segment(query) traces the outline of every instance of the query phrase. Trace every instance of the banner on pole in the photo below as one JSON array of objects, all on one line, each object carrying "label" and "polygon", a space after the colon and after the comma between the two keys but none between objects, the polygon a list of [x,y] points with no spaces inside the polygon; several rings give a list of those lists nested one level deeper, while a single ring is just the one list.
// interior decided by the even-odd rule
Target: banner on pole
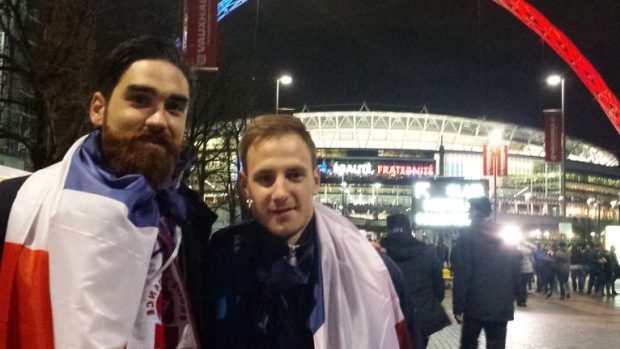
[{"label": "banner on pole", "polygon": [[216,63],[217,51],[217,0],[187,0],[185,9],[186,25],[186,34],[184,46],[186,52],[186,56],[192,68],[211,70],[217,69]]},{"label": "banner on pole", "polygon": [[483,160],[483,176],[491,176],[495,174],[498,176],[508,176],[508,145],[498,146],[491,146],[483,145],[483,150],[482,154]]},{"label": "banner on pole", "polygon": [[544,125],[545,161],[550,162],[561,162],[562,158],[562,112],[558,109],[549,109],[543,110],[544,120]]}]

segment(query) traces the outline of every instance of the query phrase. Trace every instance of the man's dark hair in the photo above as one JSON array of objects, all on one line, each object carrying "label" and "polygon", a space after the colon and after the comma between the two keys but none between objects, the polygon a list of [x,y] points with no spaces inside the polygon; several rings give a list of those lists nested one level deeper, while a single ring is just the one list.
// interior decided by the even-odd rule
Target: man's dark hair
[{"label": "man's dark hair", "polygon": [[404,233],[411,234],[411,225],[409,219],[405,214],[400,213],[398,214],[393,214],[388,216],[386,220],[386,226],[389,233]]},{"label": "man's dark hair", "polygon": [[189,82],[189,68],[182,53],[177,49],[172,41],[152,36],[141,36],[122,43],[115,47],[103,60],[100,66],[96,88],[108,101],[114,88],[118,83],[123,74],[134,62],[147,59],[162,60],[169,62],[177,67],[181,70]]},{"label": "man's dark hair", "polygon": [[480,197],[476,198],[472,198],[468,200],[470,207],[479,211],[485,215],[485,217],[489,217],[492,211],[492,205],[490,201],[487,197]]}]

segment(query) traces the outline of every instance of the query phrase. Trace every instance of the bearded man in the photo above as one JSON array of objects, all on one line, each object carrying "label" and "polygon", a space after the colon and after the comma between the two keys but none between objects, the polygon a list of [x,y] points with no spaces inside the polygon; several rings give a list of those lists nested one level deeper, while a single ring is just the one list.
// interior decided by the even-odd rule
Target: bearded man
[{"label": "bearded man", "polygon": [[194,193],[180,185],[180,175],[187,165],[183,142],[189,99],[188,71],[181,54],[170,42],[151,37],[142,37],[120,44],[103,61],[96,92],[92,96],[89,110],[91,123],[97,128],[80,139],[70,148],[62,161],[28,176],[0,183],[0,233],[5,234],[0,275],[0,348],[198,348],[197,333],[190,304],[198,289],[193,262],[200,254],[199,248],[206,245],[214,215]]}]

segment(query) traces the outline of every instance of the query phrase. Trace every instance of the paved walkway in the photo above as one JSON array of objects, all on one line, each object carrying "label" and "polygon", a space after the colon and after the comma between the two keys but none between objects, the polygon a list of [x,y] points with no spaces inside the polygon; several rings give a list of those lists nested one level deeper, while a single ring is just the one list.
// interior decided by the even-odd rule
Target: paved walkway
[{"label": "paved walkway", "polygon": [[[516,307],[515,321],[508,322],[507,349],[603,349],[620,348],[620,297],[595,299],[580,294],[572,295],[570,299],[563,301],[556,295],[550,299],[546,299],[540,294],[530,293],[527,308]],[[431,336],[428,349],[453,349],[459,347],[460,325],[454,324]],[[447,290],[444,306],[451,315],[451,292]],[[480,335],[480,348],[485,348],[484,335]]]}]

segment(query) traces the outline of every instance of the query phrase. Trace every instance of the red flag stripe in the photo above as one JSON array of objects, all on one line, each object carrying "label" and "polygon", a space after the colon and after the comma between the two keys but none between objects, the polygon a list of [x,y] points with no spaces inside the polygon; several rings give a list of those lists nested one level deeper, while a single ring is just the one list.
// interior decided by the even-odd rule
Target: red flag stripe
[{"label": "red flag stripe", "polygon": [[54,349],[51,304],[49,290],[49,260],[47,251],[39,250],[32,250],[19,244],[5,242],[2,263],[0,270],[0,319],[0,349],[34,348],[41,349]]}]

